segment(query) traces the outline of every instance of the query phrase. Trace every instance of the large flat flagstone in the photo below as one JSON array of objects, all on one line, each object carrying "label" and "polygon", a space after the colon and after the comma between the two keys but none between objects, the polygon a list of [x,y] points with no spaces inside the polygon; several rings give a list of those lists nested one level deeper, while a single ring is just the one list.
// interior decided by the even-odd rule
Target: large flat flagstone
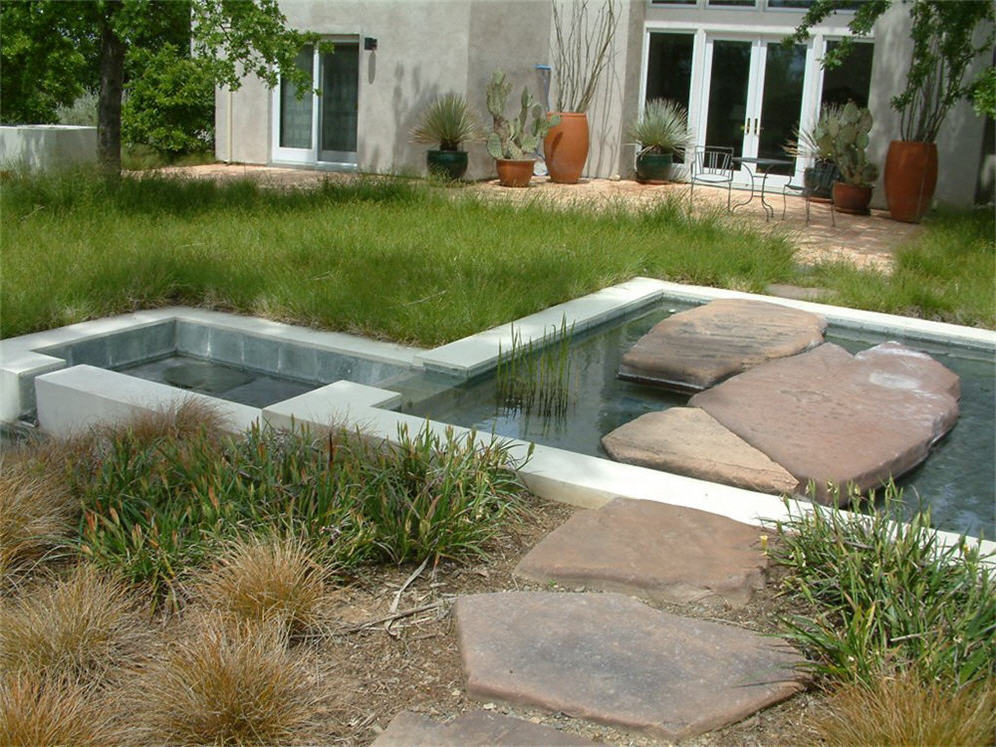
[{"label": "large flat flagstone", "polygon": [[592,741],[547,727],[500,714],[477,711],[464,714],[447,723],[441,723],[409,711],[402,711],[391,722],[388,727],[373,743],[373,747],[520,747],[524,745],[577,746],[594,745]]},{"label": "large flat flagstone", "polygon": [[566,586],[578,586],[624,593],[655,601],[682,603],[718,599],[735,606],[745,604],[755,591],[764,587],[767,561],[759,548],[760,529],[716,515],[693,509],[644,500],[617,498],[598,509],[578,512],[534,547],[516,566],[515,575],[541,583],[553,581]]},{"label": "large flat flagstone", "polygon": [[619,374],[622,378],[661,385],[685,391],[700,391],[728,377],[770,360],[799,353],[822,343],[827,321],[819,315],[764,301],[730,299],[713,301],[700,307],[675,314],[656,325],[622,357]]},{"label": "large flat flagstone", "polygon": [[647,413],[617,428],[602,438],[602,445],[611,458],[618,461],[768,493],[794,492],[798,482],[789,472],[735,434],[702,409],[674,407],[660,412]]},{"label": "large flat flagstone", "polygon": [[798,479],[801,490],[812,480],[822,501],[829,500],[827,485],[852,486],[862,493],[906,472],[925,459],[932,444],[953,427],[958,415],[959,378],[928,355],[894,343],[887,343],[853,355],[837,345],[826,344],[798,356],[766,363],[692,397],[689,404],[702,408],[730,430],[775,461]]},{"label": "large flat flagstone", "polygon": [[795,667],[802,659],[787,645],[737,627],[663,613],[629,597],[613,593],[510,592],[459,597],[455,605],[456,624],[470,695],[520,703],[674,740],[712,730],[741,719],[766,706],[785,699],[801,688]]}]

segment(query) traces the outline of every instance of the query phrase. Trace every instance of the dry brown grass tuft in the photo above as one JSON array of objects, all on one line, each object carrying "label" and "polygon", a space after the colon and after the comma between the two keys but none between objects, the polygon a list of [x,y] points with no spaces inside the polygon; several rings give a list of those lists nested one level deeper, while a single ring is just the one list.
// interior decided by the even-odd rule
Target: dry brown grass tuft
[{"label": "dry brown grass tuft", "polygon": [[991,679],[955,690],[953,685],[937,682],[926,682],[915,673],[905,672],[893,676],[881,677],[873,688],[856,684],[845,686],[835,692],[828,701],[827,711],[814,717],[813,728],[817,737],[826,747],[895,746],[967,747],[971,745],[992,745],[996,736],[996,680]]},{"label": "dry brown grass tuft", "polygon": [[328,572],[315,559],[304,542],[295,538],[255,537],[234,542],[212,568],[202,573],[194,584],[195,598],[212,608],[239,621],[273,621],[287,626],[291,633],[300,633],[319,627],[324,604],[327,599]]},{"label": "dry brown grass tuft", "polygon": [[136,741],[152,744],[236,744],[296,744],[319,743],[327,699],[313,667],[300,650],[288,651],[286,629],[275,623],[235,622],[218,614],[208,614],[187,622],[187,633],[167,647],[140,677],[134,688],[132,735]]},{"label": "dry brown grass tuft", "polygon": [[111,715],[104,702],[95,697],[91,688],[77,681],[41,679],[22,673],[8,674],[0,678],[0,745],[7,747],[46,747],[51,746],[104,747],[120,742]]},{"label": "dry brown grass tuft", "polygon": [[81,565],[64,580],[41,579],[14,599],[9,600],[0,607],[0,670],[21,671],[54,677],[90,678],[97,682],[111,668],[129,664],[140,658],[148,646],[152,632],[126,588],[122,584],[103,575],[88,565]]},{"label": "dry brown grass tuft", "polygon": [[177,440],[183,440],[204,430],[215,437],[223,436],[223,418],[217,409],[207,403],[190,398],[184,400],[178,405],[153,413],[143,413],[135,416],[123,423],[106,426],[98,429],[101,434],[110,435],[128,431],[138,444],[147,445],[159,439],[166,437]]},{"label": "dry brown grass tuft", "polygon": [[0,582],[17,568],[36,562],[57,545],[72,527],[74,518],[78,509],[67,486],[26,454],[0,456]]}]

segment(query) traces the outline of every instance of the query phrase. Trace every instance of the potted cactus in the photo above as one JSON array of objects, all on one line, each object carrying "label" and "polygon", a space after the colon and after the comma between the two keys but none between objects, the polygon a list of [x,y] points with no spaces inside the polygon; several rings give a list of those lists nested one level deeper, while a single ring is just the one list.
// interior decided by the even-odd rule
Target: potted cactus
[{"label": "potted cactus", "polygon": [[487,107],[493,119],[493,132],[487,137],[487,150],[496,162],[500,184],[509,187],[526,187],[532,178],[536,150],[549,129],[559,121],[558,117],[547,118],[543,116],[543,111],[526,88],[522,92],[519,115],[510,120],[505,118],[504,113],[511,87],[503,71],[494,71],[486,89]]},{"label": "potted cactus", "polygon": [[835,182],[833,188],[834,208],[842,212],[867,215],[872,192],[872,184],[878,176],[878,168],[868,161],[866,151],[873,122],[871,115],[867,108],[858,107],[854,102],[850,101],[839,111],[839,117],[827,118],[826,131],[818,138],[816,143],[820,150],[830,154],[842,177],[842,181]]},{"label": "potted cactus", "polygon": [[437,97],[426,107],[411,135],[414,142],[432,144],[438,144],[438,149],[427,151],[427,165],[429,172],[453,180],[460,179],[467,170],[468,158],[467,153],[460,149],[461,143],[472,141],[478,137],[479,127],[478,120],[470,109],[464,97],[453,92]]}]

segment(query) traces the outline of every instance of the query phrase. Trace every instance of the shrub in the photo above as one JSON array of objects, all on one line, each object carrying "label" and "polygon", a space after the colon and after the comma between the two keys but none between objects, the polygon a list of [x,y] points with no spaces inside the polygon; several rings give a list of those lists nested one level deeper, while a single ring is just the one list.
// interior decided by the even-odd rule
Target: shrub
[{"label": "shrub", "polygon": [[89,566],[81,566],[63,581],[40,580],[35,587],[25,590],[19,598],[7,601],[0,608],[0,670],[11,672],[21,671],[40,676],[98,681],[111,668],[133,662],[139,658],[150,637],[150,631],[138,611],[135,601],[121,584],[102,575]]},{"label": "shrub", "polygon": [[842,687],[829,698],[826,711],[813,714],[811,724],[820,744],[826,747],[909,746],[954,747],[991,744],[996,730],[996,681],[989,679],[955,690],[943,683],[925,680],[913,673],[907,672],[892,676],[877,678],[871,686],[861,683],[850,684]]},{"label": "shrub", "polygon": [[929,511],[916,513],[907,525],[898,520],[901,494],[892,486],[887,487],[885,509],[873,510],[866,516],[814,505],[810,513],[802,512],[777,525],[780,541],[771,548],[773,560],[790,570],[784,582],[788,592],[812,611],[786,620],[788,635],[811,655],[815,672],[828,678],[874,687],[881,674],[911,668],[927,681],[936,679],[961,684],[991,677],[996,673],[996,594],[988,565],[977,546],[942,547],[930,525]]},{"label": "shrub", "polygon": [[316,744],[316,726],[325,697],[306,661],[286,648],[286,632],[280,625],[236,623],[214,614],[195,620],[183,636],[164,649],[135,684],[133,735],[137,741],[153,744],[201,745],[206,744]]},{"label": "shrub", "polygon": [[112,721],[112,715],[103,702],[95,698],[87,685],[71,680],[50,680],[22,673],[6,673],[0,677],[0,744],[11,747],[51,747],[71,745],[75,747],[105,747],[118,743],[118,735]]},{"label": "shrub", "polygon": [[195,596],[211,607],[240,621],[275,621],[287,625],[292,633],[317,628],[321,618],[321,609],[326,597],[326,571],[313,557],[305,543],[298,539],[254,538],[236,540],[210,569],[201,573],[195,585]]}]

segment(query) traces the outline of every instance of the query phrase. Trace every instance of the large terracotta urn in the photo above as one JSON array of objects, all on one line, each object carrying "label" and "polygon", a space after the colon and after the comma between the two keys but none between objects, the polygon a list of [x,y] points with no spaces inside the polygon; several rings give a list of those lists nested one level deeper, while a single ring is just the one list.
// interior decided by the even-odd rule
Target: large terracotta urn
[{"label": "large terracotta urn", "polygon": [[588,121],[586,113],[563,112],[558,114],[561,121],[550,129],[544,140],[544,152],[547,169],[552,182],[568,184],[576,183],[580,177],[587,159],[589,144],[589,134]]},{"label": "large terracotta urn", "polygon": [[936,184],[938,163],[936,145],[931,142],[891,141],[885,165],[884,182],[887,202],[891,217],[895,220],[906,222],[918,222],[930,207]]}]

